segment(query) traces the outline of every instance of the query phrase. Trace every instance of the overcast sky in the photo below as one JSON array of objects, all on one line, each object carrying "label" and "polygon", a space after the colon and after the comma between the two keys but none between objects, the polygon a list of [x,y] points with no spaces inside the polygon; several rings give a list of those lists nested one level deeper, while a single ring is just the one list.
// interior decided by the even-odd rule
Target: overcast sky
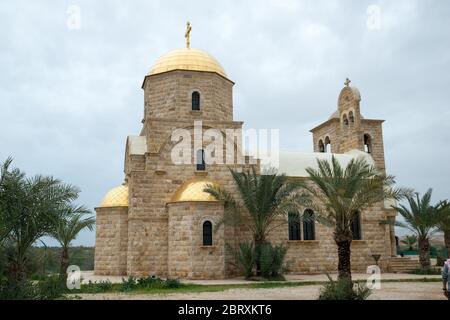
[{"label": "overcast sky", "polygon": [[[450,198],[450,152],[449,148],[450,128],[450,0],[343,1],[296,1],[292,0],[250,1],[96,1],[90,0],[52,1],[48,0],[18,1],[0,2],[0,162],[10,155],[14,157],[14,164],[30,175],[40,173],[55,176],[80,187],[82,191],[79,201],[93,209],[109,189],[122,183],[125,142],[127,135],[139,135],[143,110],[143,93],[140,87],[144,76],[158,57],[171,49],[184,47],[184,32],[187,19],[192,23],[191,46],[207,51],[217,58],[234,82],[234,118],[245,122],[245,128],[280,128],[280,146],[285,151],[312,151],[312,137],[308,130],[327,119],[336,110],[337,98],[347,76],[362,94],[361,111],[366,118],[384,119],[384,144],[388,172],[396,176],[399,185],[411,187],[422,193],[429,187],[434,187],[434,200]],[[74,244],[93,245],[95,241],[94,233],[83,232]],[[73,18],[78,8],[80,12],[79,28]]]}]

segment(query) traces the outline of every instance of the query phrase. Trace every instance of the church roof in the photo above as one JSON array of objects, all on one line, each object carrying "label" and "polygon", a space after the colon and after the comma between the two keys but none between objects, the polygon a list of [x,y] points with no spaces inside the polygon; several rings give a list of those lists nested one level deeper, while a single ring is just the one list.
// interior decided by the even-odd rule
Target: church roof
[{"label": "church roof", "polygon": [[102,201],[100,205],[100,207],[127,207],[128,205],[128,186],[126,185],[121,185],[111,189],[105,196]]},{"label": "church roof", "polygon": [[190,181],[182,185],[176,192],[172,198],[172,202],[193,201],[218,201],[211,194],[204,192],[205,187],[209,185],[218,186],[215,182],[203,179],[196,180]]},{"label": "church roof", "polygon": [[148,75],[153,75],[175,70],[183,70],[198,71],[213,72],[227,78],[225,71],[218,61],[208,53],[202,50],[191,48],[182,48],[173,50],[165,54],[158,59],[150,70]]}]

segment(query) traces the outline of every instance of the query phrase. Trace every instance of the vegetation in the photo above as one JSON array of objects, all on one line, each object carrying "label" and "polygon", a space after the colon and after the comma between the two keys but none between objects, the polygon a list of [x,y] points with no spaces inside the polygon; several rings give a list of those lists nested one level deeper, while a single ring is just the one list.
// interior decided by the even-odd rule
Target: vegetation
[{"label": "vegetation", "polygon": [[352,159],[344,169],[337,160],[333,155],[331,162],[317,159],[318,169],[306,168],[312,183],[303,186],[314,200],[312,206],[316,212],[318,221],[334,228],[334,240],[338,248],[338,267],[339,279],[347,278],[351,280],[351,267],[350,263],[352,235],[351,224],[356,214],[368,209],[373,205],[387,199],[400,199],[409,190],[401,189],[393,189],[394,180],[393,176],[386,176],[380,173],[371,165],[361,158],[357,160]]},{"label": "vegetation", "polygon": [[447,257],[449,257],[450,259],[450,204],[447,199],[446,201],[441,201],[437,206],[438,213],[439,217],[437,227],[439,231],[443,232],[444,236],[444,242],[447,249]]},{"label": "vegetation", "polygon": [[411,274],[424,275],[439,275],[441,274],[441,270],[438,268],[418,268],[416,269],[415,269],[410,272]]},{"label": "vegetation", "polygon": [[429,238],[435,230],[435,228],[439,221],[439,212],[435,207],[431,205],[431,201],[432,189],[430,189],[420,198],[419,193],[415,193],[415,195],[407,195],[406,198],[410,207],[408,208],[404,205],[400,205],[394,207],[400,215],[404,218],[405,223],[397,221],[396,225],[410,230],[417,236],[419,251],[419,261],[423,269],[427,269],[430,268],[430,247]]},{"label": "vegetation", "polygon": [[401,240],[402,243],[407,245],[409,251],[413,251],[414,249],[414,247],[417,242],[417,236],[415,235],[406,235],[404,239]]},{"label": "vegetation", "polygon": [[[253,241],[252,245],[246,244],[240,246],[238,256],[238,263],[244,262],[241,268],[246,276],[250,276],[250,262],[254,263],[257,276],[262,276],[262,253],[268,254],[268,247],[269,243],[267,237],[272,230],[286,223],[288,213],[293,212],[298,212],[301,206],[306,204],[309,198],[299,192],[299,184],[291,181],[284,175],[277,174],[276,171],[268,171],[261,175],[256,173],[256,169],[252,166],[252,170],[240,173],[230,169],[231,173],[240,195],[240,199],[233,198],[233,195],[225,190],[213,185],[209,185],[203,190],[209,193],[217,199],[224,202],[225,212],[223,220],[218,223],[218,227],[222,224],[242,225],[252,232],[253,237]],[[269,251],[277,255],[274,260],[285,257],[280,248]],[[253,258],[250,257],[248,249],[253,247]],[[270,274],[279,273],[281,269],[279,270],[272,270]]]},{"label": "vegetation", "polygon": [[372,292],[365,284],[358,282],[353,282],[348,278],[341,278],[335,281],[328,275],[327,276],[329,280],[322,288],[319,295],[319,300],[366,300],[370,296]]},{"label": "vegetation", "polygon": [[12,159],[8,158],[1,166],[0,173],[0,296],[4,299],[48,299],[58,297],[65,286],[61,278],[57,279],[45,276],[46,272],[47,248],[44,243],[44,255],[40,259],[44,261],[42,265],[42,278],[37,284],[30,282],[28,278],[32,269],[39,264],[33,256],[33,247],[43,236],[55,236],[60,243],[65,245],[61,251],[65,259],[60,262],[68,263],[68,248],[71,242],[83,227],[92,227],[92,218],[82,219],[82,215],[89,213],[83,206],[77,207],[72,204],[79,196],[79,189],[52,177],[38,175],[31,177],[26,177],[24,173],[16,168],[11,168]]}]

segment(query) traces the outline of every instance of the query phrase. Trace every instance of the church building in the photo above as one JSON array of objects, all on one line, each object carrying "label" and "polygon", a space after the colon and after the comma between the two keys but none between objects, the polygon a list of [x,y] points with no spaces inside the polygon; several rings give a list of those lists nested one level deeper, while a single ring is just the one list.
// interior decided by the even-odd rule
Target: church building
[{"label": "church building", "polygon": [[[128,136],[126,140],[124,162],[124,182],[107,193],[96,211],[95,275],[123,275],[142,276],[155,275],[161,277],[188,279],[219,279],[236,276],[233,254],[227,248],[252,239],[252,234],[243,227],[223,225],[216,230],[214,226],[224,214],[224,205],[202,190],[208,184],[214,184],[238,196],[229,168],[240,171],[249,169],[253,165],[260,172],[260,162],[252,165],[250,157],[243,157],[245,161],[222,164],[208,164],[204,162],[205,144],[192,152],[190,164],[175,164],[170,156],[177,142],[172,139],[173,130],[186,129],[194,136],[194,122],[202,121],[202,130],[213,128],[225,134],[226,129],[241,130],[244,122],[233,120],[233,82],[218,61],[207,52],[190,47],[189,36],[191,28],[188,23],[186,48],[173,50],[158,59],[143,80],[142,87],[144,94],[144,115],[139,135]],[[333,154],[344,167],[353,158],[363,157],[384,173],[385,167],[382,126],[383,120],[363,118],[360,111],[361,94],[347,79],[337,99],[337,108],[328,119],[312,129],[313,152],[280,152],[279,171],[294,179],[307,179],[306,167],[317,167],[316,159],[330,159]],[[287,273],[312,273],[337,272],[337,250],[332,229],[317,222],[291,220],[286,222],[270,232],[269,239],[273,244],[284,244],[287,248],[286,262]],[[388,203],[380,202],[369,210],[358,214],[352,225],[352,269],[356,272],[366,272],[367,266],[375,264],[375,256],[382,271],[389,269],[390,262],[396,254],[394,227],[388,224],[380,224],[380,220],[395,220],[395,212]],[[310,208],[304,208],[304,214],[315,214]],[[235,148],[236,153],[243,153],[239,148]]]}]

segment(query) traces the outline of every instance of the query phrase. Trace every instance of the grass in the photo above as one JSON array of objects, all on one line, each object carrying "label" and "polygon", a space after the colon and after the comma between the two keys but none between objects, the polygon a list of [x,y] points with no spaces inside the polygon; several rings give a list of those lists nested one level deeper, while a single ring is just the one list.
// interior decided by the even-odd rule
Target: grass
[{"label": "grass", "polygon": [[[234,289],[264,289],[277,288],[296,287],[316,285],[322,285],[328,281],[298,281],[294,282],[280,281],[278,282],[265,282],[242,284],[229,284],[207,285],[186,283],[182,283],[178,288],[143,288],[139,287],[133,288],[125,292],[122,289],[122,283],[117,283],[111,284],[108,289],[100,292],[96,292],[88,288],[88,285],[82,285],[81,290],[74,290],[72,294],[85,294],[108,293],[144,294],[159,294],[182,293],[214,292],[219,292]],[[418,282],[441,282],[441,278],[423,278],[421,279],[389,279],[380,281],[383,283]],[[365,282],[365,280],[358,280],[357,282]]]}]

